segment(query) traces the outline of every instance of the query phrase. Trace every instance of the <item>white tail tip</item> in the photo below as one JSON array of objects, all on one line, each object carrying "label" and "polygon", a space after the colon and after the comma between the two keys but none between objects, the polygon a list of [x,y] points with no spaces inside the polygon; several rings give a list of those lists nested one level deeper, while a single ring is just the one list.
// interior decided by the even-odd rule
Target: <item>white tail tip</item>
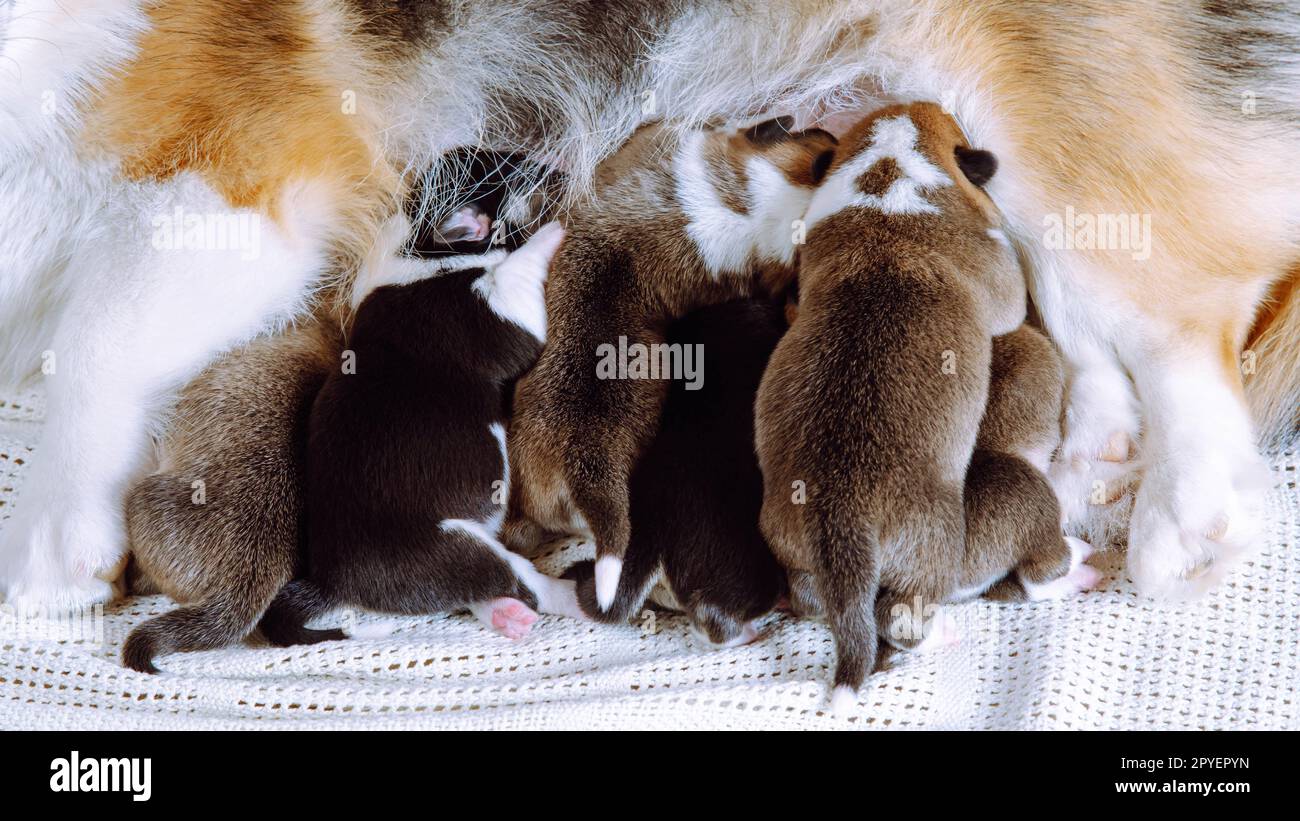
[{"label": "white tail tip", "polygon": [[397,630],[399,626],[398,622],[390,620],[376,621],[361,624],[355,624],[344,631],[349,638],[368,639],[379,639],[388,637]]},{"label": "white tail tip", "polygon": [[615,556],[607,555],[597,559],[594,570],[596,599],[598,605],[602,611],[607,611],[613,603],[622,569],[622,560]]},{"label": "white tail tip", "polygon": [[834,688],[830,700],[830,712],[837,717],[848,717],[855,714],[858,702],[857,693],[847,685],[841,685]]}]

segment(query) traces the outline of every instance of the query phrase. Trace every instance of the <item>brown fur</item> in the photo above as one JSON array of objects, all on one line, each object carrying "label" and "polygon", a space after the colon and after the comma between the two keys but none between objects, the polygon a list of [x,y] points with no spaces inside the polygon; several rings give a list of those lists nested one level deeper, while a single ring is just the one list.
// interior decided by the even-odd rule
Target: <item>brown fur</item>
[{"label": "brown fur", "polygon": [[[790,570],[813,575],[835,636],[839,658],[834,683],[856,690],[877,659],[876,622],[893,624],[899,613],[908,613],[906,634],[890,629],[892,644],[914,645],[932,625],[910,615],[949,600],[959,584],[966,549],[963,486],[988,392],[992,335],[1019,325],[1024,316],[1024,284],[1013,255],[987,233],[1001,224],[995,206],[957,165],[956,149],[969,147],[954,123],[934,104],[884,108],[855,127],[843,140],[820,197],[834,191],[837,172],[872,145],[876,124],[891,118],[909,118],[918,131],[916,149],[953,182],[923,193],[939,213],[884,213],[874,208],[843,207],[811,226],[801,258],[798,318],[772,355],[757,401],[757,446],[766,486],[761,526],[775,553]],[[873,168],[862,169],[851,184],[873,183]]]},{"label": "brown fur", "polygon": [[1043,471],[1060,440],[1059,418],[1064,389],[1064,370],[1059,354],[1045,336],[1027,325],[993,340],[989,396],[980,425],[975,451],[967,472],[963,499],[966,516],[966,554],[959,587],[967,596],[983,592],[991,598],[1018,600],[1027,597],[1024,583],[1043,584],[1067,573],[1071,568],[1071,551],[1061,535],[1061,507]]},{"label": "brown fur", "polygon": [[[595,375],[597,348],[603,344],[663,343],[666,323],[703,306],[781,286],[793,276],[793,269],[752,251],[745,269],[712,276],[687,228],[689,218],[675,192],[677,181],[668,159],[680,148],[679,137],[661,127],[647,127],[598,171],[593,202],[570,215],[566,240],[557,255],[547,283],[548,343],[535,369],[518,385],[511,437],[512,495],[503,538],[512,549],[528,555],[547,537],[591,529],[599,555],[623,556],[629,539],[628,484],[630,472],[657,426],[669,383],[653,379],[600,379]],[[734,169],[756,154],[775,164],[791,184],[810,188],[814,161],[834,144],[824,132],[795,135],[772,142],[756,141],[743,134],[711,131],[706,138],[706,156],[733,158],[722,165]],[[745,214],[772,204],[747,202]],[[729,185],[733,201],[742,190]]]},{"label": "brown fur", "polygon": [[[150,9],[151,28],[142,36],[138,54],[105,90],[89,121],[87,144],[121,158],[122,175],[135,180],[163,180],[185,171],[197,173],[234,208],[252,208],[281,223],[291,232],[305,227],[286,220],[305,211],[320,215],[321,225],[340,254],[351,263],[360,263],[381,222],[395,212],[403,190],[401,177],[382,155],[371,85],[379,73],[366,51],[375,45],[359,33],[338,37],[351,24],[328,0],[285,0],[281,2],[191,0],[161,3]],[[344,93],[355,95],[356,111],[345,111]],[[344,265],[338,271],[349,274],[354,265]]]},{"label": "brown fur", "polygon": [[150,620],[133,630],[122,650],[125,664],[140,671],[157,672],[152,659],[165,653],[220,648],[250,635],[264,610],[297,569],[302,507],[303,453],[307,408],[329,370],[339,366],[340,337],[331,321],[311,321],[277,336],[259,339],[213,364],[187,387],[179,400],[158,472],[140,481],[128,494],[126,516],[132,555],[133,592],[162,592],[186,606]]}]

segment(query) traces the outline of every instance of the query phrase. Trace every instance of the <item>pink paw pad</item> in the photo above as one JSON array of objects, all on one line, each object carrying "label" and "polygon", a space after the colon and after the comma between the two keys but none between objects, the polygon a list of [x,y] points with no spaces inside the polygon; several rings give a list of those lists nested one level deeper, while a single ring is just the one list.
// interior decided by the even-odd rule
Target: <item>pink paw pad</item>
[{"label": "pink paw pad", "polygon": [[511,598],[501,598],[489,602],[491,626],[500,634],[512,640],[519,640],[528,634],[532,626],[538,620],[538,614],[522,602]]},{"label": "pink paw pad", "polygon": [[1090,565],[1086,564],[1080,564],[1064,576],[1076,593],[1095,588],[1103,578],[1103,573]]}]

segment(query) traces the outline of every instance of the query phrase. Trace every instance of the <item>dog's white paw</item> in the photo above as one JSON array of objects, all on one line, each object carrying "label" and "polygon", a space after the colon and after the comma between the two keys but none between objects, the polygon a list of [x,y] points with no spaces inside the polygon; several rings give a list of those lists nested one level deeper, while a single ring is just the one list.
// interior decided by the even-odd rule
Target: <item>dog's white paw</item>
[{"label": "dog's white paw", "polygon": [[925,636],[919,644],[914,648],[914,652],[923,653],[954,647],[960,643],[960,634],[956,620],[946,609],[939,608],[933,615],[928,625]]},{"label": "dog's white paw", "polygon": [[23,494],[16,514],[0,535],[0,591],[9,605],[19,612],[55,615],[79,610],[88,606],[112,600],[118,591],[115,585],[124,568],[125,540],[121,516],[71,507],[67,499],[53,499],[29,486],[29,491]]},{"label": "dog's white paw", "polygon": [[1082,519],[1090,506],[1108,504],[1121,497],[1134,481],[1136,473],[1135,457],[1138,446],[1140,424],[1127,378],[1112,365],[1079,364],[1075,368],[1071,381],[1064,421],[1063,438],[1049,475],[1060,499],[1065,522]]},{"label": "dog's white paw", "polygon": [[1265,520],[1264,498],[1269,484],[1268,470],[1254,456],[1244,459],[1222,459],[1180,460],[1149,472],[1138,493],[1129,530],[1128,571],[1140,590],[1152,596],[1175,599],[1195,598],[1211,590],[1229,571],[1233,565],[1257,547],[1263,535]]}]

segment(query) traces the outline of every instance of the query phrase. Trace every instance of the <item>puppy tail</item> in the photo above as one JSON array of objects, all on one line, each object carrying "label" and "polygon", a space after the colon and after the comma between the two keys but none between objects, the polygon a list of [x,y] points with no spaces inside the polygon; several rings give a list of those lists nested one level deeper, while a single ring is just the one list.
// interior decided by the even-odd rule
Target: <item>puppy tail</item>
[{"label": "puppy tail", "polygon": [[268,608],[259,625],[262,633],[272,644],[283,647],[346,639],[346,633],[339,629],[320,630],[305,628],[306,623],[315,617],[330,611],[334,607],[316,584],[304,579],[297,579],[286,584]]},{"label": "puppy tail", "polygon": [[879,589],[879,541],[874,526],[864,526],[861,518],[849,514],[842,509],[810,510],[811,544],[825,616],[835,641],[837,657],[831,699],[832,712],[843,714],[856,703],[856,695],[865,678],[876,667],[879,641],[875,612]]},{"label": "puppy tail", "polygon": [[1247,400],[1259,433],[1260,444],[1268,451],[1281,452],[1300,441],[1300,265],[1296,265],[1273,290],[1256,323],[1241,360]]},{"label": "puppy tail", "polygon": [[218,649],[237,643],[252,632],[273,594],[263,591],[228,591],[196,605],[183,607],[144,622],[130,633],[123,647],[122,654],[124,664],[133,670],[151,674],[160,672],[153,662],[156,657],[171,653]]},{"label": "puppy tail", "polygon": [[646,578],[637,578],[636,574],[625,571],[620,575],[614,599],[609,609],[602,609],[597,602],[596,589],[596,564],[594,560],[582,560],[568,567],[560,578],[575,581],[578,605],[584,614],[594,621],[610,624],[625,624],[640,613],[651,586]]}]

